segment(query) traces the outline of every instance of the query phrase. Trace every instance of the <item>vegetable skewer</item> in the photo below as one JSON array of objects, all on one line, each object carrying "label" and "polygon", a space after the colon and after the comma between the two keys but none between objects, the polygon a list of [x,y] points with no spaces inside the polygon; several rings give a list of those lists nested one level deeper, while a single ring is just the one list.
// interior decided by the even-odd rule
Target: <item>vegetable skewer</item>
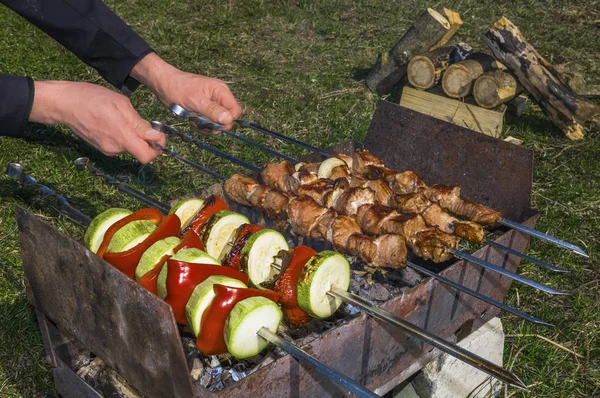
[{"label": "vegetable skewer", "polygon": [[[293,344],[282,339],[266,327],[261,327],[257,332],[258,336],[272,343],[290,354],[296,358],[306,363],[335,383],[362,398],[372,398],[378,396],[362,386],[332,369]],[[87,226],[93,221],[78,210],[72,207],[64,196],[58,195],[46,186],[38,184],[34,179],[26,174],[20,165],[14,163],[9,165],[7,172],[8,175],[19,180],[26,185],[35,185],[39,187],[44,195],[57,197],[61,205],[61,209],[70,216],[75,217],[80,225]],[[17,165],[17,167],[10,165]]]}]

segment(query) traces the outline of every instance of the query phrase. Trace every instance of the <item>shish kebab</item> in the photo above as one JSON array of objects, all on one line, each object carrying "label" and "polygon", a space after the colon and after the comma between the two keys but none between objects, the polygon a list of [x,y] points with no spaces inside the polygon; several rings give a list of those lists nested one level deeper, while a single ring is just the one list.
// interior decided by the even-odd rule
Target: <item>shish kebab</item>
[{"label": "shish kebab", "polygon": [[[519,223],[505,218],[499,212],[493,217],[494,223],[500,224],[546,241],[555,245],[566,249],[589,259],[589,255],[580,247]],[[179,117],[188,119],[192,126],[202,131],[210,130],[223,133],[229,135],[236,135],[223,128],[220,124],[211,122],[197,115],[186,110],[177,104],[173,104],[170,108],[173,113]],[[248,127],[260,132],[294,144],[325,156],[332,156],[332,152],[323,150],[273,131],[244,120],[236,120],[237,123],[243,127]],[[290,161],[295,164],[299,160],[287,158],[286,160]],[[276,156],[283,158],[286,156],[279,153]],[[251,145],[257,146],[255,142],[251,141]]]},{"label": "shish kebab", "polygon": [[[350,302],[372,316],[403,328],[407,331],[420,337],[425,341],[434,346],[509,384],[521,389],[527,390],[526,386],[518,377],[498,366],[453,344],[440,339],[436,336],[419,328],[389,312],[371,306],[367,301],[344,290],[332,285],[327,294],[344,301]],[[292,354],[301,360],[309,364],[336,383],[361,397],[371,397],[376,395],[342,375],[336,372],[292,344],[282,339],[266,327],[257,330],[258,335]],[[12,165],[8,167],[7,174],[27,184],[34,184],[40,186],[43,194],[57,196],[54,192],[46,187],[40,185],[34,180],[25,174],[21,166],[16,169],[16,173],[10,170]],[[63,196],[59,203],[69,205]],[[227,290],[226,286],[221,285],[219,290]],[[80,219],[87,217],[80,212]],[[220,285],[215,285],[215,293],[220,294],[216,289]],[[309,290],[313,292],[313,286]],[[72,208],[76,213],[78,210]],[[213,217],[219,214],[215,213]]]},{"label": "shish kebab", "polygon": [[[259,336],[295,357],[300,361],[306,363],[335,383],[360,397],[374,398],[379,396],[364,387],[326,365],[294,344],[283,339],[267,327],[263,326],[255,332]],[[92,221],[89,217],[72,206],[64,196],[56,193],[51,189],[39,183],[25,172],[22,166],[17,163],[8,163],[6,174],[24,185],[32,185],[38,187],[43,195],[56,197],[62,212],[82,226],[87,227]],[[473,355],[470,360],[479,365],[482,370],[489,369],[492,375],[520,389],[527,390],[526,385],[515,375],[483,359]],[[144,198],[145,194],[132,195],[144,203],[148,197]],[[136,190],[121,190],[131,195]],[[344,289],[337,289],[340,296]],[[221,285],[223,292],[228,286]],[[114,185],[114,179],[110,183]]]},{"label": "shish kebab", "polygon": [[[310,263],[302,262],[296,264],[301,264],[301,267],[309,267],[311,271],[305,271],[309,273],[314,273],[314,277],[310,278],[310,289],[304,288],[303,300],[306,301],[306,292],[310,291],[311,293],[316,290],[312,287],[316,282],[322,291],[322,296],[331,296],[340,300],[340,304],[343,301],[348,302],[361,309],[366,313],[379,319],[387,322],[393,325],[400,327],[406,331],[419,337],[430,344],[484,371],[512,385],[514,385],[520,388],[524,388],[523,384],[517,377],[501,368],[463,349],[445,341],[430,333],[398,317],[393,314],[375,307],[360,297],[347,292],[335,284],[335,283],[330,287],[326,284],[316,281],[320,278],[315,277],[319,271],[312,271],[317,267],[316,269],[323,267],[325,263],[321,260],[317,261],[312,259],[320,257],[311,257]],[[239,239],[247,245],[242,247],[242,254],[251,241],[246,237],[244,232],[247,228],[252,226],[248,224],[241,224],[236,233],[232,249],[229,254],[224,257],[224,264],[228,264],[231,253],[236,256],[234,251],[238,244]],[[335,257],[342,259],[333,262],[338,265],[341,261],[345,263],[344,272],[340,269],[339,269],[333,273],[337,275],[339,273],[348,275],[348,279],[347,282],[349,282],[349,274],[350,272],[348,263],[342,256],[334,252],[322,252],[320,258],[324,259],[326,262]],[[316,303],[316,307],[314,307],[309,303],[307,308],[305,303],[304,306],[300,306],[310,312],[311,315],[321,317],[330,315],[332,310],[329,304],[317,311],[322,311],[320,316],[318,312],[313,312],[321,305]],[[190,226],[194,230],[196,219],[198,218],[202,219],[203,207],[192,219]],[[306,278],[305,273],[303,270],[301,275],[296,275],[300,277],[298,281],[298,289],[300,289],[300,283],[306,284]],[[313,250],[304,246],[297,246],[293,254],[290,262],[294,261],[296,251],[302,248],[306,248],[304,252]],[[265,337],[272,337],[272,333],[261,329],[258,335]],[[257,273],[254,273],[255,277],[249,277],[257,287],[261,285],[260,279],[256,279]],[[247,270],[249,274],[251,273],[250,266],[250,260],[248,259],[246,263]],[[324,276],[326,280],[336,280],[340,278],[331,279],[326,272]],[[321,299],[314,298],[309,300],[312,302],[319,303]],[[207,225],[215,225],[210,219],[204,223]],[[202,235],[205,239],[207,231],[202,227]],[[225,213],[230,213],[226,217],[234,217],[235,212],[232,215],[230,211],[225,211]],[[211,246],[210,241],[210,234],[207,243],[207,249]],[[290,265],[283,274],[284,279],[287,271],[293,266]],[[270,261],[264,260],[268,262],[262,266],[270,267]],[[217,217],[218,220],[221,213],[215,213],[213,217]],[[256,234],[267,231],[263,229],[262,231],[256,231],[252,234]],[[282,277],[280,276],[275,284],[276,287]],[[252,245],[256,246],[259,240],[255,240]],[[271,230],[270,234],[277,234],[276,232]],[[220,220],[225,220],[223,216]],[[221,231],[217,233],[219,235],[221,235]],[[99,175],[98,173],[94,173],[95,175]],[[300,301],[296,302],[300,305]],[[229,227],[231,230],[232,226]],[[298,296],[298,301],[300,297]]]},{"label": "shish kebab", "polygon": [[[334,209],[333,213],[329,212],[319,225],[315,239],[323,238],[338,248],[342,247],[352,254],[359,256],[368,263],[376,265],[405,266],[404,258],[406,254],[404,238],[399,233],[411,237],[410,244],[414,252],[424,258],[432,258],[438,261],[444,261],[452,255],[461,258],[550,294],[565,294],[560,291],[487,262],[456,249],[457,241],[455,237],[444,233],[436,229],[425,230],[419,223],[420,217],[411,217],[392,220],[387,225],[393,229],[393,233],[373,238],[363,235],[359,238],[360,228],[350,216],[338,216]],[[259,189],[257,197],[260,203],[265,204],[262,209],[273,217],[278,218],[287,212],[288,197],[273,189],[265,191],[265,187]],[[351,237],[352,233],[333,234],[327,235],[327,229],[334,224],[329,224],[324,220],[332,221],[338,225],[333,230],[342,231],[347,228],[357,234],[350,240],[345,238]],[[173,128],[158,122],[152,122],[152,127],[158,131],[173,132]],[[390,246],[393,250],[386,252],[377,249],[381,244]],[[379,229],[383,226],[376,223],[368,227]],[[410,233],[406,232],[412,225],[417,225]],[[356,209],[358,204],[345,200]],[[367,217],[363,219],[367,221],[376,217]],[[301,204],[298,214],[303,214]],[[362,192],[373,192],[370,188]],[[241,192],[239,197],[243,198],[245,193]],[[253,203],[243,199],[248,205]],[[348,242],[350,247],[345,247]],[[333,242],[336,237],[337,243]],[[303,196],[305,202],[308,200]],[[402,256],[397,255],[403,252]]]},{"label": "shish kebab", "polygon": [[[428,217],[424,220],[438,227],[442,226],[446,232],[452,231],[463,237],[476,241],[483,239],[483,229],[477,223],[461,221],[443,212],[438,206],[429,206],[430,210],[424,214]],[[168,135],[176,136],[188,143],[194,144],[200,148],[244,167],[258,173],[265,171],[254,165],[209,146],[201,140],[190,136],[160,122],[152,122],[153,128]],[[496,248],[510,253],[557,272],[569,272],[569,271],[544,262],[495,242],[487,240],[486,242]],[[386,200],[386,194],[387,186],[380,181],[363,181],[365,186],[376,190],[379,197],[384,196],[382,200]],[[305,187],[307,193],[315,198],[319,191],[328,187],[332,182],[320,182],[311,187]],[[331,171],[330,177],[348,177],[348,172],[340,167],[325,167]],[[304,183],[312,182],[313,178],[306,171],[294,173],[293,177]],[[318,164],[297,164],[296,167],[301,166],[313,174],[317,172]],[[333,160],[345,159],[351,162],[351,158],[347,156],[336,154],[339,159],[331,158],[323,163]],[[213,172],[213,176],[225,180],[223,176]],[[196,167],[205,172],[205,167]],[[442,222],[435,221],[441,216]],[[170,155],[172,151],[166,153]]]},{"label": "shish kebab", "polygon": [[[427,269],[411,262],[407,261],[406,265],[418,271],[442,282],[479,299],[504,310],[534,323],[546,326],[552,326],[552,325],[503,303],[493,299],[479,292],[473,290],[465,286],[455,282]],[[77,170],[81,172],[87,170],[93,175],[101,178],[106,184],[115,186],[123,192],[132,196],[145,204],[148,204],[155,200],[143,193],[127,186],[127,190],[120,189],[127,184],[122,183],[116,184],[118,181],[113,177],[103,172],[98,168],[93,166],[88,158],[79,158],[74,161]],[[167,204],[161,204],[160,208],[168,208]],[[234,242],[233,246],[235,251],[236,244]]]}]

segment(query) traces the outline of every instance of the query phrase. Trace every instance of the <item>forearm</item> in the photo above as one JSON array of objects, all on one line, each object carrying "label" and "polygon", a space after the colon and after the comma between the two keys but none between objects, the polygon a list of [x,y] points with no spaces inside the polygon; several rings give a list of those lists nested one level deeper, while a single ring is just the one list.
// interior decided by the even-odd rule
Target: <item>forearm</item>
[{"label": "forearm", "polygon": [[[131,77],[154,92],[157,97],[161,98],[165,96],[165,92],[169,90],[167,77],[179,71],[179,70],[163,60],[155,53],[150,53],[143,57],[133,68],[130,74]],[[168,106],[172,104],[165,104]]]}]

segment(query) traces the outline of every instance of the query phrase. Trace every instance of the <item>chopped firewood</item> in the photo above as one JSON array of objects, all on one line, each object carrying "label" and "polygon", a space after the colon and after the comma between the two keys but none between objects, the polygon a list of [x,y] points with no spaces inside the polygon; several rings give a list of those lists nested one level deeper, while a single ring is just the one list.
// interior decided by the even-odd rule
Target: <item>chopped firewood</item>
[{"label": "chopped firewood", "polygon": [[451,30],[451,24],[445,17],[435,10],[428,8],[413,24],[411,27],[402,37],[387,53],[379,55],[375,65],[366,78],[366,84],[372,91],[381,94],[388,93],[393,86],[400,82],[406,73],[408,63],[413,56],[426,52],[433,48],[446,43],[442,40],[448,40],[445,35]]},{"label": "chopped firewood", "polygon": [[437,45],[433,46],[429,51],[433,51],[440,47],[445,45],[453,36],[463,24],[463,21],[459,14],[447,8],[444,7],[438,12],[447,19],[450,25],[450,29],[446,32],[444,36]]},{"label": "chopped firewood", "polygon": [[497,70],[482,74],[475,82],[473,89],[473,97],[479,106],[489,109],[496,107],[511,100],[522,91],[522,87],[513,75],[509,73]]},{"label": "chopped firewood", "polygon": [[479,52],[471,54],[463,61],[450,65],[444,74],[442,81],[442,86],[447,96],[454,98],[462,98],[471,94],[474,81],[481,75],[486,72],[499,69],[506,69],[494,57],[488,54]]},{"label": "chopped firewood", "polygon": [[418,55],[412,58],[408,64],[407,75],[409,82],[415,87],[421,89],[428,89],[438,84],[442,77],[443,72],[450,66],[452,58],[452,54],[458,49],[454,46],[441,47],[433,51]]},{"label": "chopped firewood", "polygon": [[[550,120],[558,127],[572,140],[582,139],[584,135],[584,128],[583,123],[600,115],[600,108],[578,96],[568,84],[565,79],[522,35],[518,28],[506,18],[502,16],[485,34],[483,38],[494,54],[515,76],[524,87],[533,97]],[[600,125],[600,121],[595,119],[596,123]]]},{"label": "chopped firewood", "polygon": [[487,135],[498,138],[501,134],[503,126],[503,113],[482,108],[475,105],[416,89],[406,86],[403,90],[400,102],[401,106],[457,125],[462,126]]}]

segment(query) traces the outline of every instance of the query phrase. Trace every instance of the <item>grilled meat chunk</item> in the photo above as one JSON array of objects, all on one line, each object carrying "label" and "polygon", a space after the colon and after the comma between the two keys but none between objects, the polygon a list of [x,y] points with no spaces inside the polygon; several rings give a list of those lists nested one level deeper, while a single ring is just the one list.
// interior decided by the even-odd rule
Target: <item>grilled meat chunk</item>
[{"label": "grilled meat chunk", "polygon": [[328,235],[332,222],[339,216],[337,212],[329,207],[326,212],[321,215],[309,233],[309,237],[312,239],[319,240],[328,241]]},{"label": "grilled meat chunk", "polygon": [[415,171],[411,170],[400,172],[395,172],[385,176],[384,178],[387,183],[395,194],[405,194],[417,192],[419,189],[427,187],[423,180],[417,175]]},{"label": "grilled meat chunk", "polygon": [[298,171],[294,173],[293,173],[292,177],[298,181],[301,186],[303,185],[315,183],[315,182],[319,181],[319,179],[316,174],[307,172],[305,171]]},{"label": "grilled meat chunk", "polygon": [[243,176],[239,174],[235,174],[224,183],[224,191],[228,197],[238,204],[257,207],[265,211],[269,217],[277,219],[284,215],[289,200],[287,196],[273,189],[259,183],[252,178]]},{"label": "grilled meat chunk", "polygon": [[393,234],[388,234],[377,237],[371,237],[361,234],[355,233],[349,237],[347,245],[347,252],[353,255],[359,256],[363,261],[371,266],[376,267],[404,268],[406,265],[406,244],[404,239],[401,235]]},{"label": "grilled meat chunk", "polygon": [[251,178],[244,176],[240,174],[234,174],[233,176],[224,182],[224,190],[228,197],[237,203],[248,206],[254,205],[248,199],[250,193],[260,186],[257,181]]},{"label": "grilled meat chunk", "polygon": [[394,197],[395,203],[393,207],[402,212],[412,212],[419,213],[431,203],[427,198],[424,193],[419,191],[414,193],[404,194],[396,194]]},{"label": "grilled meat chunk", "polygon": [[437,263],[449,260],[452,256],[452,255],[449,249],[457,247],[458,241],[456,237],[451,235],[446,234],[436,229],[429,229],[420,232],[413,238],[408,241],[411,248],[416,255],[424,259],[430,259]]},{"label": "grilled meat chunk", "polygon": [[314,182],[309,184],[301,185],[298,189],[298,195],[307,195],[313,198],[318,204],[322,206],[326,206],[327,194],[334,189],[334,182],[329,179],[318,179]]},{"label": "grilled meat chunk", "polygon": [[290,201],[287,207],[288,218],[293,231],[298,235],[307,237],[310,236],[310,232],[315,226],[322,215],[327,212],[327,209],[321,206],[311,197],[306,195],[302,195]]},{"label": "grilled meat chunk", "polygon": [[284,161],[277,163],[269,163],[260,173],[263,183],[268,186],[283,192],[296,194],[300,183],[293,175],[296,172],[293,166],[288,162],[284,160]]},{"label": "grilled meat chunk", "polygon": [[348,240],[351,235],[356,233],[360,234],[362,233],[361,229],[354,218],[349,216],[340,215],[335,217],[331,223],[328,233],[327,240],[336,248],[342,251],[346,251]]},{"label": "grilled meat chunk", "polygon": [[441,207],[455,214],[481,224],[488,225],[496,223],[501,217],[500,213],[488,207],[465,199],[460,196],[461,187],[457,186],[451,186],[435,185],[428,188],[423,191],[429,200],[438,202]]},{"label": "grilled meat chunk", "polygon": [[481,244],[485,241],[485,233],[482,225],[476,223],[471,221],[466,221],[458,220],[453,222],[454,232],[455,235],[468,241]]},{"label": "grilled meat chunk", "polygon": [[387,206],[392,206],[394,203],[394,196],[392,191],[388,185],[382,180],[378,179],[379,180],[368,180],[362,185],[364,188],[368,188],[374,191],[376,200],[379,204]]},{"label": "grilled meat chunk", "polygon": [[334,167],[331,172],[330,179],[335,180],[339,178],[344,178],[348,180],[350,179],[350,171],[348,166],[344,165],[341,165]]},{"label": "grilled meat chunk", "polygon": [[424,210],[423,210],[421,214],[427,225],[437,228],[446,233],[451,234],[454,232],[454,228],[453,223],[458,220],[443,209],[436,203],[432,203]]},{"label": "grilled meat chunk", "polygon": [[385,167],[383,161],[377,157],[373,155],[367,150],[359,151],[353,153],[352,158],[352,172],[354,176],[362,176],[369,172],[369,166]]},{"label": "grilled meat chunk", "polygon": [[371,189],[365,188],[350,188],[338,196],[332,206],[337,211],[341,214],[355,216],[357,213],[358,208],[364,204],[375,204],[376,202],[375,194]]}]

